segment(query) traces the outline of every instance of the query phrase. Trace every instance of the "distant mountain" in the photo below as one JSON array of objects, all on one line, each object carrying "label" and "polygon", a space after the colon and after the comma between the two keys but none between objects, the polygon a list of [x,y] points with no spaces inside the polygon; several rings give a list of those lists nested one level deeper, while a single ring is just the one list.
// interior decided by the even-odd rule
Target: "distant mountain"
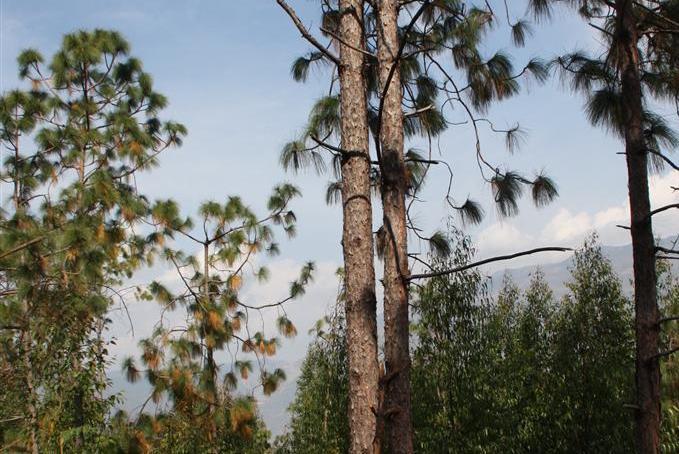
[{"label": "distant mountain", "polygon": [[[556,297],[562,297],[566,292],[565,284],[570,278],[570,272],[573,262],[573,256],[561,262],[528,266],[516,268],[509,268],[491,274],[491,287],[493,295],[500,289],[505,275],[509,276],[521,289],[528,286],[532,275],[539,268],[543,273],[547,282],[552,289]],[[602,252],[611,262],[614,270],[620,278],[625,293],[631,294],[633,272],[632,249],[630,244],[623,246],[602,246]]]}]

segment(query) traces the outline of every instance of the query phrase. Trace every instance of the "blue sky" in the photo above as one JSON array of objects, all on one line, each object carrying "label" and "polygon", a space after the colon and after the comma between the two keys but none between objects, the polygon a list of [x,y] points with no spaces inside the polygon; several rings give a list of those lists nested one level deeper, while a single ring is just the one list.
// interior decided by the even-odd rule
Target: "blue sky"
[{"label": "blue sky", "polygon": [[[176,198],[189,213],[201,201],[237,193],[254,206],[261,206],[273,183],[288,179],[301,187],[305,198],[295,207],[300,220],[298,240],[283,252],[292,259],[338,260],[339,249],[339,210],[324,205],[322,197],[327,179],[313,175],[285,175],[277,163],[280,147],[301,129],[313,100],[324,93],[327,74],[314,75],[306,85],[293,82],[289,75],[290,62],[309,48],[273,0],[232,1],[70,1],[3,0],[1,68],[3,90],[17,86],[15,58],[20,49],[33,46],[48,56],[57,48],[64,33],[83,28],[111,28],[121,31],[153,77],[158,90],[167,95],[171,103],[164,116],[184,123],[190,132],[183,148],[166,153],[159,169],[141,179],[142,190],[152,196]],[[616,153],[620,144],[600,130],[591,129],[582,115],[582,101],[553,80],[543,87],[530,83],[520,96],[493,107],[487,116],[502,127],[519,122],[529,135],[521,151],[511,157],[501,144],[501,138],[484,133],[484,152],[496,162],[528,174],[545,169],[558,183],[561,196],[556,204],[538,211],[525,202],[521,215],[514,219],[501,221],[494,213],[489,188],[481,182],[474,159],[471,127],[452,128],[439,140],[443,155],[453,165],[455,173],[455,195],[462,199],[468,195],[482,202],[489,215],[485,223],[469,232],[479,234],[500,221],[505,230],[509,225],[528,235],[538,235],[561,209],[592,214],[623,202],[626,193],[624,162]],[[535,33],[525,49],[515,50],[505,40],[506,30],[493,34],[488,41],[488,49],[504,49],[514,53],[517,67],[535,54],[547,58],[575,49],[593,46],[592,32],[577,18],[561,11],[551,24],[535,25]],[[440,198],[447,177],[436,170],[426,192],[428,203],[421,208],[419,220],[431,228],[441,224],[448,214]],[[319,22],[315,1],[298,0],[290,2],[312,30]],[[519,13],[525,2],[516,2]]]},{"label": "blue sky", "polygon": [[[286,175],[278,164],[279,149],[303,127],[312,102],[326,91],[326,74],[315,73],[307,84],[294,83],[288,74],[292,60],[310,49],[274,0],[181,1],[159,0],[60,0],[0,0],[2,15],[0,23],[0,90],[19,87],[15,59],[20,49],[35,47],[48,57],[58,48],[63,34],[82,28],[109,28],[118,30],[130,41],[132,54],[142,59],[146,70],[153,75],[157,89],[169,98],[170,104],[163,116],[184,123],[190,132],[183,146],[164,155],[159,168],[139,179],[139,188],[153,198],[174,198],[191,214],[201,201],[239,194],[256,209],[261,209],[273,184],[288,180],[301,187],[304,197],[294,205],[299,221],[298,238],[282,244],[282,256],[271,263],[274,279],[266,288],[247,290],[262,300],[275,296],[304,260],[316,260],[321,268],[317,284],[290,314],[304,334],[334,300],[336,286],[332,273],[341,262],[339,209],[324,204],[326,178],[313,175]],[[577,245],[591,229],[598,229],[605,244],[627,244],[627,233],[614,227],[626,219],[626,172],[618,141],[588,125],[582,113],[582,99],[567,92],[556,79],[541,87],[530,83],[520,96],[493,107],[487,115],[501,127],[519,122],[529,134],[521,151],[509,156],[502,144],[502,139],[484,134],[483,151],[495,162],[529,174],[544,169],[559,185],[560,197],[553,205],[539,210],[524,201],[519,217],[501,221],[492,207],[490,189],[482,183],[474,160],[472,134],[470,127],[451,128],[438,141],[443,157],[450,162],[455,173],[454,193],[460,200],[469,195],[483,203],[488,215],[483,224],[468,230],[479,243],[480,256],[545,245]],[[551,24],[538,24],[525,49],[514,50],[505,39],[506,31],[490,34],[487,49],[505,49],[515,55],[517,67],[534,55],[549,58],[575,49],[596,47],[592,31],[575,16],[560,10]],[[442,202],[448,176],[435,170],[422,196],[428,202],[413,210],[417,218],[428,230],[444,224],[449,213]],[[140,335],[147,331],[156,311],[147,304],[132,306],[137,338],[131,338],[128,328],[116,327],[121,353],[133,352]],[[315,0],[293,0],[289,1],[309,27],[317,32],[319,21]],[[679,185],[676,176],[662,175],[654,177],[655,204],[672,201],[669,184]],[[281,351],[284,360],[295,363],[303,356],[308,336],[286,343]],[[669,212],[657,221],[658,234],[667,235],[675,231],[679,219]],[[513,265],[563,258],[551,256],[524,260]],[[526,2],[511,2],[521,12]]]}]

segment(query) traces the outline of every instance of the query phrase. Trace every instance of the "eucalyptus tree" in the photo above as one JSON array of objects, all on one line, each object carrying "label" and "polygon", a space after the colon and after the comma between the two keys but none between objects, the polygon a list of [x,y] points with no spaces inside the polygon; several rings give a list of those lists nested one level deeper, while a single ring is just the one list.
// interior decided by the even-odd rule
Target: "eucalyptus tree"
[{"label": "eucalyptus tree", "polygon": [[[353,50],[365,63],[363,74],[367,100],[367,116],[374,145],[375,158],[363,172],[383,199],[383,224],[377,235],[378,254],[384,258],[385,318],[385,375],[381,381],[385,398],[374,412],[380,420],[389,419],[388,427],[396,428],[387,437],[396,450],[412,451],[409,401],[408,296],[410,281],[431,276],[425,274],[410,275],[409,268],[422,261],[408,247],[408,229],[413,237],[430,243],[433,248],[443,252],[449,249],[442,234],[423,235],[408,214],[431,167],[446,168],[450,175],[450,184],[444,200],[464,221],[479,222],[484,215],[480,205],[472,200],[457,204],[452,195],[452,169],[444,159],[432,159],[432,141],[457,120],[456,106],[464,113],[463,122],[472,125],[476,138],[476,148],[473,153],[479,165],[483,179],[490,183],[500,215],[515,215],[518,209],[517,201],[526,187],[530,187],[536,204],[544,205],[557,195],[555,184],[544,175],[528,178],[489,162],[482,151],[481,128],[486,124],[493,131],[505,134],[508,146],[516,147],[522,133],[518,126],[504,130],[496,128],[488,119],[481,116],[491,102],[507,98],[518,92],[520,76],[531,75],[541,82],[546,76],[546,67],[539,59],[531,60],[521,71],[515,71],[508,56],[500,51],[488,59],[481,50],[482,37],[494,24],[497,16],[488,3],[431,1],[400,2],[390,1],[368,2],[362,7],[364,44],[357,46],[347,42],[338,25],[340,18],[358,14],[331,0],[321,3],[323,15],[321,31],[329,43],[327,47],[313,37],[293,12],[293,18],[303,35],[318,49],[294,61],[291,73],[296,80],[305,80],[312,66],[332,65],[330,95],[319,100],[310,114],[308,127],[300,138],[285,147],[281,159],[283,166],[294,169],[313,164],[317,170],[325,170],[324,152],[330,154],[339,180],[329,183],[327,201],[339,201],[338,193],[345,189],[344,174],[338,171],[338,164],[352,154],[352,150],[332,143],[335,133],[344,136],[337,123],[348,115],[338,97],[343,96],[344,85],[335,83],[342,75],[342,66],[336,74],[335,60],[329,50],[336,46]],[[425,139],[429,149],[427,156],[413,148],[405,151],[404,138],[414,141],[417,136]],[[515,42],[522,45],[528,28],[524,20],[510,24]]]},{"label": "eucalyptus tree", "polygon": [[[229,394],[238,384],[238,376],[245,381],[254,369],[250,354],[254,355],[259,366],[259,386],[266,396],[275,391],[285,376],[283,369],[267,370],[267,358],[275,356],[279,341],[276,337],[267,337],[264,328],[252,334],[252,313],[276,309],[279,313],[276,323],[282,336],[291,337],[296,334],[296,328],[286,314],[284,304],[302,296],[312,277],[314,266],[311,262],[303,266],[297,279],[291,283],[287,296],[276,302],[246,302],[240,292],[248,276],[261,281],[268,279],[268,269],[255,263],[259,255],[279,252],[272,227],[278,225],[289,235],[294,235],[296,219],[288,204],[299,194],[294,186],[284,184],[275,187],[267,205],[269,213],[261,219],[237,197],[230,197],[225,203],[205,202],[199,209],[200,220],[197,226],[188,218],[182,217],[173,201],[156,202],[151,212],[156,231],[149,236],[148,241],[162,246],[162,255],[176,272],[176,285],[154,281],[138,295],[143,299],[154,299],[161,305],[163,314],[151,337],[140,342],[146,377],[153,388],[150,398],[157,403],[167,396],[173,404],[173,413],[193,423],[193,430],[211,451],[219,447],[218,429],[229,425],[223,420],[230,417],[234,432],[248,438],[254,429],[249,424],[256,422],[252,410],[242,424],[237,421],[246,408]],[[188,240],[199,252],[193,255],[171,247],[167,242],[177,236]],[[123,366],[129,380],[136,381],[142,373],[132,358],[127,358]],[[179,307],[185,308],[185,324],[175,325],[166,319]],[[222,371],[223,356],[228,358],[230,371]]]},{"label": "eucalyptus tree", "polygon": [[634,359],[632,311],[631,303],[623,292],[620,280],[613,271],[611,262],[603,256],[601,249],[593,238],[586,241],[584,247],[575,253],[571,270],[571,278],[567,284],[568,294],[561,300],[555,320],[555,333],[553,342],[552,385],[557,385],[552,403],[554,411],[553,418],[558,428],[566,428],[558,431],[558,445],[561,451],[596,452],[632,452],[634,448],[633,416],[625,409],[633,398],[633,365]]},{"label": "eucalyptus tree", "polygon": [[[9,329],[4,345],[15,346],[23,358],[21,368],[11,359],[8,366],[26,386],[22,393],[26,407],[21,430],[26,437],[11,441],[37,453],[41,437],[49,450],[64,443],[64,433],[77,430],[73,449],[84,449],[87,433],[99,431],[91,426],[106,416],[110,403],[103,399],[106,352],[102,334],[107,322],[106,313],[113,303],[115,287],[145,261],[150,246],[134,229],[150,209],[147,199],[135,189],[135,175],[154,166],[159,152],[181,143],[185,130],[181,124],[160,121],[158,115],[168,101],[154,89],[150,75],[144,72],[140,61],[128,55],[129,45],[117,32],[98,30],[75,32],[64,37],[62,45],[47,65],[38,50],[25,50],[18,58],[20,76],[31,84],[29,90],[4,95],[1,103],[2,145],[12,151],[4,164],[3,181],[13,184],[13,206],[2,220],[0,265],[3,273],[2,316],[3,333]],[[96,418],[87,412],[94,405],[98,413]],[[52,428],[39,433],[38,427]]]},{"label": "eucalyptus tree", "polygon": [[[679,358],[675,355],[668,356],[661,366],[662,388],[662,402],[663,416],[661,428],[661,451],[668,452],[679,449]],[[671,260],[660,260],[658,264],[658,294],[663,330],[661,340],[662,347],[668,351],[679,349],[679,315],[679,280],[671,265]]]},{"label": "eucalyptus tree", "polygon": [[[602,39],[603,51],[600,56],[591,56],[584,52],[576,52],[556,59],[574,91],[583,92],[587,99],[586,112],[591,123],[611,131],[623,141],[627,172],[630,224],[634,262],[634,287],[636,342],[636,443],[638,452],[651,453],[658,452],[661,419],[660,378],[660,359],[670,353],[659,351],[660,321],[658,306],[656,264],[656,253],[677,254],[676,250],[663,248],[655,243],[652,222],[654,216],[666,210],[679,207],[676,203],[651,210],[649,190],[649,173],[662,168],[667,164],[675,170],[679,168],[665,153],[679,145],[678,138],[662,116],[652,110],[664,103],[676,103],[679,93],[675,80],[677,56],[675,45],[679,36],[679,12],[675,1],[612,0],[587,0],[564,2],[579,8],[579,12],[598,31]],[[548,16],[556,1],[533,0],[532,5],[537,15]]]}]

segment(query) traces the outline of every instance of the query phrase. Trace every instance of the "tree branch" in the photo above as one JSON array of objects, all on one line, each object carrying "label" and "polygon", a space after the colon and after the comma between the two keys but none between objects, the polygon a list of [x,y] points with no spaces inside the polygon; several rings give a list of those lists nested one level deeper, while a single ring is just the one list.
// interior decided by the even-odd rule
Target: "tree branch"
[{"label": "tree branch", "polygon": [[669,204],[651,211],[648,216],[650,217],[667,210],[670,209],[675,208],[679,209],[679,203],[675,203],[677,204]]},{"label": "tree branch", "polygon": [[278,4],[282,7],[292,20],[295,25],[305,39],[315,47],[338,66],[340,65],[340,61],[338,57],[333,54],[315,38],[310,33],[301,21],[293,9],[283,0],[276,0]]},{"label": "tree branch", "polygon": [[679,346],[676,347],[666,351],[660,352],[659,353],[654,355],[649,358],[649,361],[657,359],[668,356],[679,351]]},{"label": "tree branch", "polygon": [[325,33],[331,36],[339,42],[344,45],[353,50],[363,54],[371,58],[376,59],[375,55],[365,50],[356,47],[348,43],[344,40],[338,35],[330,30],[325,28],[321,27],[319,29]]},{"label": "tree branch", "polygon": [[40,236],[35,238],[24,243],[20,244],[9,250],[0,253],[0,260],[6,257],[22,250],[28,247],[41,241],[46,237]]},{"label": "tree branch", "polygon": [[444,276],[463,271],[489,263],[508,260],[523,256],[529,255],[542,252],[565,252],[572,251],[572,248],[560,247],[544,247],[520,252],[508,255],[492,257],[483,260],[458,267],[446,270],[439,271],[431,273],[415,274],[408,277],[409,281],[428,278]]},{"label": "tree branch", "polygon": [[679,315],[675,315],[677,316],[670,316],[661,318],[658,322],[658,325],[671,321],[674,321],[679,320]]}]

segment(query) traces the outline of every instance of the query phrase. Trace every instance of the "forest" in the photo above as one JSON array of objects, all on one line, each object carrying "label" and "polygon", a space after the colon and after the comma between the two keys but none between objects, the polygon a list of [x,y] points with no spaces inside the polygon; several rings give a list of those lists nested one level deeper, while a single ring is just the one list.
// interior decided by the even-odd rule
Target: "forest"
[{"label": "forest", "polygon": [[[34,20],[60,24],[29,27],[28,8],[0,2],[0,453],[395,453],[679,453],[679,159],[679,0],[265,0],[225,3],[220,11],[235,14],[151,39],[136,27],[112,27],[142,19],[123,10],[135,2],[110,2],[108,20],[75,14],[62,26],[62,15],[86,8],[79,0],[65,0],[62,14],[49,7]],[[178,76],[193,69],[163,53],[182,39],[223,92],[248,92],[221,99],[208,78],[173,88]],[[546,107],[537,127],[558,127],[544,153],[521,159],[539,131],[521,126],[517,120]],[[175,13],[186,21],[220,2],[168,2],[153,13],[160,23]],[[567,203],[620,203],[624,204],[585,218],[568,210]],[[527,231],[494,240],[483,233],[521,218]],[[282,395],[286,406],[280,429],[273,424],[272,400]],[[273,161],[256,149],[267,134],[278,144]],[[563,37],[563,21],[577,25],[578,48]],[[622,240],[624,261],[606,244],[611,235]],[[236,35],[226,51],[214,26]],[[575,101],[577,123],[555,96]],[[226,69],[242,72],[250,86],[237,86]],[[267,17],[235,24],[244,9]],[[256,60],[269,78],[242,69]],[[183,104],[190,98],[206,105],[197,113]],[[191,144],[193,129],[215,133]],[[293,53],[284,72],[268,70]],[[547,210],[557,214],[548,224],[534,213]],[[565,150],[559,143],[580,139],[579,149]],[[222,102],[235,127],[214,110]],[[190,146],[190,160],[171,160]],[[238,121],[250,115],[256,120],[246,128]],[[241,33],[251,27],[266,36]],[[325,211],[308,201],[320,198]]]}]

